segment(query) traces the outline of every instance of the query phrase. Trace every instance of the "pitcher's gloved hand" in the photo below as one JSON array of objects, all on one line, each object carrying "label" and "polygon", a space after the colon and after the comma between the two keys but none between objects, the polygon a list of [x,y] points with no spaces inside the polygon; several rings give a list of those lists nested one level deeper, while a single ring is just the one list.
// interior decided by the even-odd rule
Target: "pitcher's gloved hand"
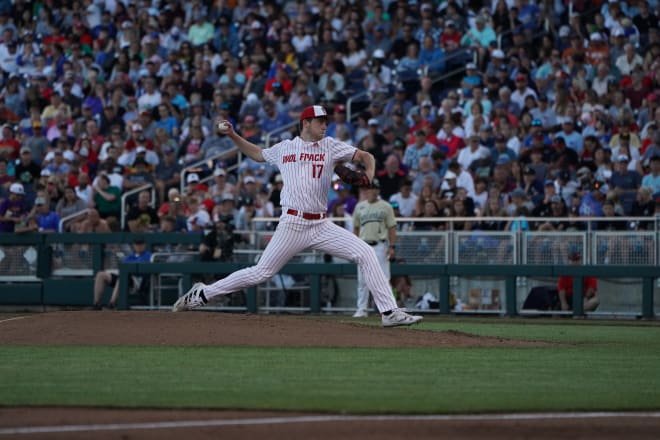
[{"label": "pitcher's gloved hand", "polygon": [[367,188],[371,187],[371,182],[369,178],[365,172],[361,170],[350,167],[344,164],[338,164],[334,169],[334,171],[344,183],[346,183],[352,186]]}]

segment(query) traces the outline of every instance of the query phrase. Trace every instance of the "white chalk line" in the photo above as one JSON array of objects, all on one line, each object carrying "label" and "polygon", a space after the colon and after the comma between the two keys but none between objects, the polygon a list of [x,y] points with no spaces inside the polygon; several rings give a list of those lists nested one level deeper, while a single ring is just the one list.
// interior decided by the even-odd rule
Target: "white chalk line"
[{"label": "white chalk line", "polygon": [[7,318],[9,319],[0,320],[0,324],[15,320],[24,319],[29,317],[27,316],[17,316],[19,317]]},{"label": "white chalk line", "polygon": [[0,435],[7,435],[76,432],[151,429],[235,426],[281,424],[314,423],[332,422],[375,421],[383,422],[392,421],[491,421],[565,419],[631,418],[660,418],[660,412],[596,412],[576,413],[567,413],[498,414],[468,415],[399,415],[365,416],[333,415],[278,417],[235,419],[222,419],[183,421],[105,424],[71,425],[4,428],[0,429]]}]

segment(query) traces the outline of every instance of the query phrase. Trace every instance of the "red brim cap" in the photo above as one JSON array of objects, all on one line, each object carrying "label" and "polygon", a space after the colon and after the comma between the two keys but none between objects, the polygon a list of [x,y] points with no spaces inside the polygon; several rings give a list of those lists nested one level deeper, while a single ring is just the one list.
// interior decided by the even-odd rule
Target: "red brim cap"
[{"label": "red brim cap", "polygon": [[313,106],[308,106],[301,112],[300,117],[300,121],[311,118],[324,117],[328,115],[324,107],[315,105]]}]

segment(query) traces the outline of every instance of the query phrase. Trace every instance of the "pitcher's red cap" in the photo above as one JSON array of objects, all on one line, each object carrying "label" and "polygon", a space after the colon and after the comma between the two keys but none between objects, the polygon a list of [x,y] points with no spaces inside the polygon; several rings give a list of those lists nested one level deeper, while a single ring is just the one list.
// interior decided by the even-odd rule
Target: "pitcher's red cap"
[{"label": "pitcher's red cap", "polygon": [[324,107],[315,105],[306,107],[301,113],[300,118],[301,121],[306,119],[313,118],[322,117],[326,117],[327,113]]}]

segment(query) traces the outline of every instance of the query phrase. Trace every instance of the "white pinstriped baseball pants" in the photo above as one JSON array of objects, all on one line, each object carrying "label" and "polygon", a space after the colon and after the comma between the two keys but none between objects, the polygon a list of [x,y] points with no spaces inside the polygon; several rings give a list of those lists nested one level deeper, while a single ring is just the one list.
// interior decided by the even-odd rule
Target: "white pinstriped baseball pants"
[{"label": "white pinstriped baseball pants", "polygon": [[389,280],[381,268],[373,248],[352,233],[328,220],[307,220],[289,215],[283,214],[273,236],[256,265],[237,271],[205,288],[204,293],[208,300],[214,296],[229,294],[266,281],[276,274],[294,255],[308,248],[318,250],[356,263],[379,311],[383,312],[395,309],[397,305],[391,291]]}]

